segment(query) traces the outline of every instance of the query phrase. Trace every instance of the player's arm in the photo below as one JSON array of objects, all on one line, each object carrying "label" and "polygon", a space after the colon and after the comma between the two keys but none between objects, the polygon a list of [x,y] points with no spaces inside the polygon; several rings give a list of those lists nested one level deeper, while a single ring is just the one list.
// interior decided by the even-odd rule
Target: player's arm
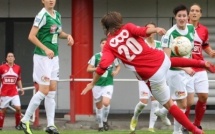
[{"label": "player's arm", "polygon": [[121,68],[120,63],[118,59],[115,59],[114,63],[115,65],[115,69],[112,73],[112,76],[116,76],[119,72]]},{"label": "player's arm", "polygon": [[91,72],[89,73],[95,72],[97,68],[94,66],[98,66],[96,64],[96,60],[95,55],[93,56],[92,57],[88,62],[87,72]]},{"label": "player's arm", "polygon": [[171,35],[165,34],[167,35],[162,36],[161,41],[161,45],[163,49],[163,50],[169,58],[170,56],[171,58],[171,50],[170,46],[171,48],[171,43],[173,39]]},{"label": "player's arm", "polygon": [[39,28],[35,26],[32,26],[31,30],[29,34],[28,39],[35,45],[45,51],[48,49],[45,45],[40,42],[36,35],[37,35],[37,34],[39,30]]},{"label": "player's arm", "polygon": [[206,47],[202,49],[212,58],[214,58],[215,56],[215,50],[213,50],[209,45]]},{"label": "player's arm", "polygon": [[19,90],[20,88],[21,95],[24,95],[24,89],[23,91],[22,81],[20,80],[18,80],[17,83]]},{"label": "player's arm", "polygon": [[74,40],[72,36],[71,35],[66,33],[63,31],[62,30],[59,34],[59,38],[63,39],[67,39],[68,41],[68,45],[71,46],[74,44]]},{"label": "player's arm", "polygon": [[115,57],[111,51],[108,47],[110,46],[106,45],[105,45],[102,52],[103,53],[99,65],[98,65],[94,75],[93,74],[93,79],[91,83],[87,84],[87,85],[83,91],[82,91],[81,95],[83,95],[87,93],[87,92],[93,88],[96,83],[100,78],[102,74],[104,74],[107,69],[113,62],[115,58]]},{"label": "player's arm", "polygon": [[154,28],[144,27],[137,26],[131,23],[128,23],[126,28],[134,35],[143,37],[147,37],[151,35],[152,33],[156,33],[160,35],[164,35],[166,32],[166,30],[162,28],[158,27]]},{"label": "player's arm", "polygon": [[87,68],[87,72],[91,73],[95,72],[97,68],[90,64],[89,64]]}]

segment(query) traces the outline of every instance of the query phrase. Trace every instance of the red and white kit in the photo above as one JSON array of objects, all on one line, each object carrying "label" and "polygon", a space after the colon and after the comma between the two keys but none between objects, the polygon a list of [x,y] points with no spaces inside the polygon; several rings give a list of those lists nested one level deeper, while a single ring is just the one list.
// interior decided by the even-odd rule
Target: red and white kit
[{"label": "red and white kit", "polygon": [[20,66],[19,66],[15,64],[11,67],[6,63],[6,64],[1,65],[0,68],[1,86],[1,95],[0,93],[1,99],[1,108],[3,108],[8,107],[6,106],[10,104],[9,103],[11,100],[13,104],[17,106],[20,106],[20,100],[18,94],[17,85],[17,81],[21,80],[21,71]]}]

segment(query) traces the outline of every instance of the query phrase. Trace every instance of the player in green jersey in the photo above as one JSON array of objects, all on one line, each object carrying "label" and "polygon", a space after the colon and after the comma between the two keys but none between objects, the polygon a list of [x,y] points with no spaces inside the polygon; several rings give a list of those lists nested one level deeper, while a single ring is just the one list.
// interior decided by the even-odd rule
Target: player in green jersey
[{"label": "player in green jersey", "polygon": [[[92,90],[93,94],[94,102],[96,106],[96,115],[97,121],[99,126],[98,131],[103,131],[103,130],[107,131],[109,130],[109,126],[107,122],[107,120],[110,108],[110,102],[112,97],[113,91],[113,77],[117,75],[119,73],[120,69],[120,64],[118,59],[115,59],[114,63],[110,66],[109,67],[107,71],[103,74],[96,84],[96,85]],[[102,52],[98,53],[96,53],[89,61],[88,63],[87,72],[94,72],[96,69],[101,59],[102,53]],[[106,42],[106,38],[102,39],[101,40],[100,45],[102,50]],[[116,67],[114,71],[113,69],[114,65]]]},{"label": "player in green jersey", "polygon": [[[189,67],[185,67],[187,68],[170,68],[167,75],[167,83],[170,88],[172,99],[176,101],[179,108],[184,112],[185,112],[186,107],[187,103],[186,99],[187,95],[188,92],[192,92],[194,89],[194,85],[192,84],[193,78],[191,77],[195,72]],[[171,44],[176,37],[183,36],[188,38],[193,46],[194,46],[194,38],[195,30],[193,25],[187,23],[188,21],[188,10],[186,6],[182,5],[178,5],[178,6],[174,8],[173,12],[175,17],[176,23],[176,24],[172,26],[162,38],[162,46],[164,51],[168,56],[173,57],[178,57],[172,52],[171,48]],[[181,134],[181,124],[179,123],[174,119],[174,129],[173,134]],[[167,111],[164,107],[163,109],[156,111],[156,115],[165,117],[165,115]],[[191,55],[188,55],[187,58],[191,58]]]},{"label": "player in green jersey", "polygon": [[46,132],[50,134],[59,134],[59,133],[54,123],[55,111],[55,102],[54,97],[55,99],[57,81],[59,80],[59,69],[58,46],[58,38],[64,39],[68,39],[68,45],[71,46],[75,43],[71,35],[66,33],[62,31],[61,17],[60,13],[55,10],[54,9],[57,0],[42,0],[44,7],[37,15],[35,18],[34,23],[31,30],[28,38],[35,46],[33,61],[34,59],[33,78],[34,81],[39,84],[39,90],[32,98],[29,104],[25,114],[21,120],[20,124],[24,130],[25,134],[33,134],[30,128],[29,123],[30,118],[38,107],[40,105],[41,101],[45,99],[45,106],[48,124],[47,125]]}]

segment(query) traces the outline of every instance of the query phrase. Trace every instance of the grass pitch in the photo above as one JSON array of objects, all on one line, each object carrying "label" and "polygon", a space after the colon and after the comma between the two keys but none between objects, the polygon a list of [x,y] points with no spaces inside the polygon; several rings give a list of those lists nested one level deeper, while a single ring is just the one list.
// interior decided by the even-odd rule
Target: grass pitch
[{"label": "grass pitch", "polygon": [[[121,130],[113,130],[101,132],[99,132],[95,130],[73,130],[75,131],[71,130],[64,130],[66,131],[61,130],[60,133],[61,134],[127,134],[131,133],[129,131]],[[1,132],[0,130],[0,134],[24,134],[24,132],[23,131],[9,130],[2,130]],[[170,130],[156,130],[156,132],[154,134],[172,134],[172,131]],[[140,131],[136,131],[136,134],[152,134],[154,133],[152,133],[148,131],[138,130]],[[39,131],[35,130],[32,132],[35,134],[45,134],[47,133],[43,131]],[[215,130],[209,130],[204,132],[207,134],[215,134]]]}]

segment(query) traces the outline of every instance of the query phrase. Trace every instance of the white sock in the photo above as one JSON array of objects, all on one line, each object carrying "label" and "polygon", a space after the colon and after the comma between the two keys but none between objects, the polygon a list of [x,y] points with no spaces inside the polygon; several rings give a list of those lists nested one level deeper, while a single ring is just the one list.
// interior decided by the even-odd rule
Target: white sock
[{"label": "white sock", "polygon": [[38,91],[31,99],[27,109],[24,116],[21,120],[23,122],[28,122],[33,114],[40,104],[41,102],[45,97],[45,96],[42,92]]},{"label": "white sock", "polygon": [[110,109],[110,105],[106,106],[108,107],[103,106],[103,122],[107,122],[107,120],[109,113]]},{"label": "white sock", "polygon": [[102,121],[103,115],[103,108],[99,109],[96,108],[96,116],[99,127],[99,128],[102,127],[103,127],[103,119]]},{"label": "white sock", "polygon": [[151,105],[150,116],[149,124],[149,128],[154,128],[154,125],[157,119],[157,116],[153,113],[155,113],[155,110],[159,108],[159,102],[155,100],[156,101],[151,101]]},{"label": "white sock", "polygon": [[145,106],[146,108],[147,104],[145,104],[140,101],[139,101],[135,107],[133,118],[136,120],[138,120],[138,118],[144,108]]},{"label": "white sock", "polygon": [[[180,132],[182,128],[182,126],[177,120],[176,121],[174,117],[174,132]],[[187,109],[181,109],[182,112],[185,113],[185,110]]]},{"label": "white sock", "polygon": [[54,126],[55,110],[55,105],[56,107],[55,98],[56,91],[49,91],[49,92],[45,98],[45,102],[43,103],[45,103],[45,107],[47,119],[47,127],[52,126]]},{"label": "white sock", "polygon": [[168,113],[168,110],[164,107],[162,107],[159,111],[161,112],[159,113],[166,114]]}]

